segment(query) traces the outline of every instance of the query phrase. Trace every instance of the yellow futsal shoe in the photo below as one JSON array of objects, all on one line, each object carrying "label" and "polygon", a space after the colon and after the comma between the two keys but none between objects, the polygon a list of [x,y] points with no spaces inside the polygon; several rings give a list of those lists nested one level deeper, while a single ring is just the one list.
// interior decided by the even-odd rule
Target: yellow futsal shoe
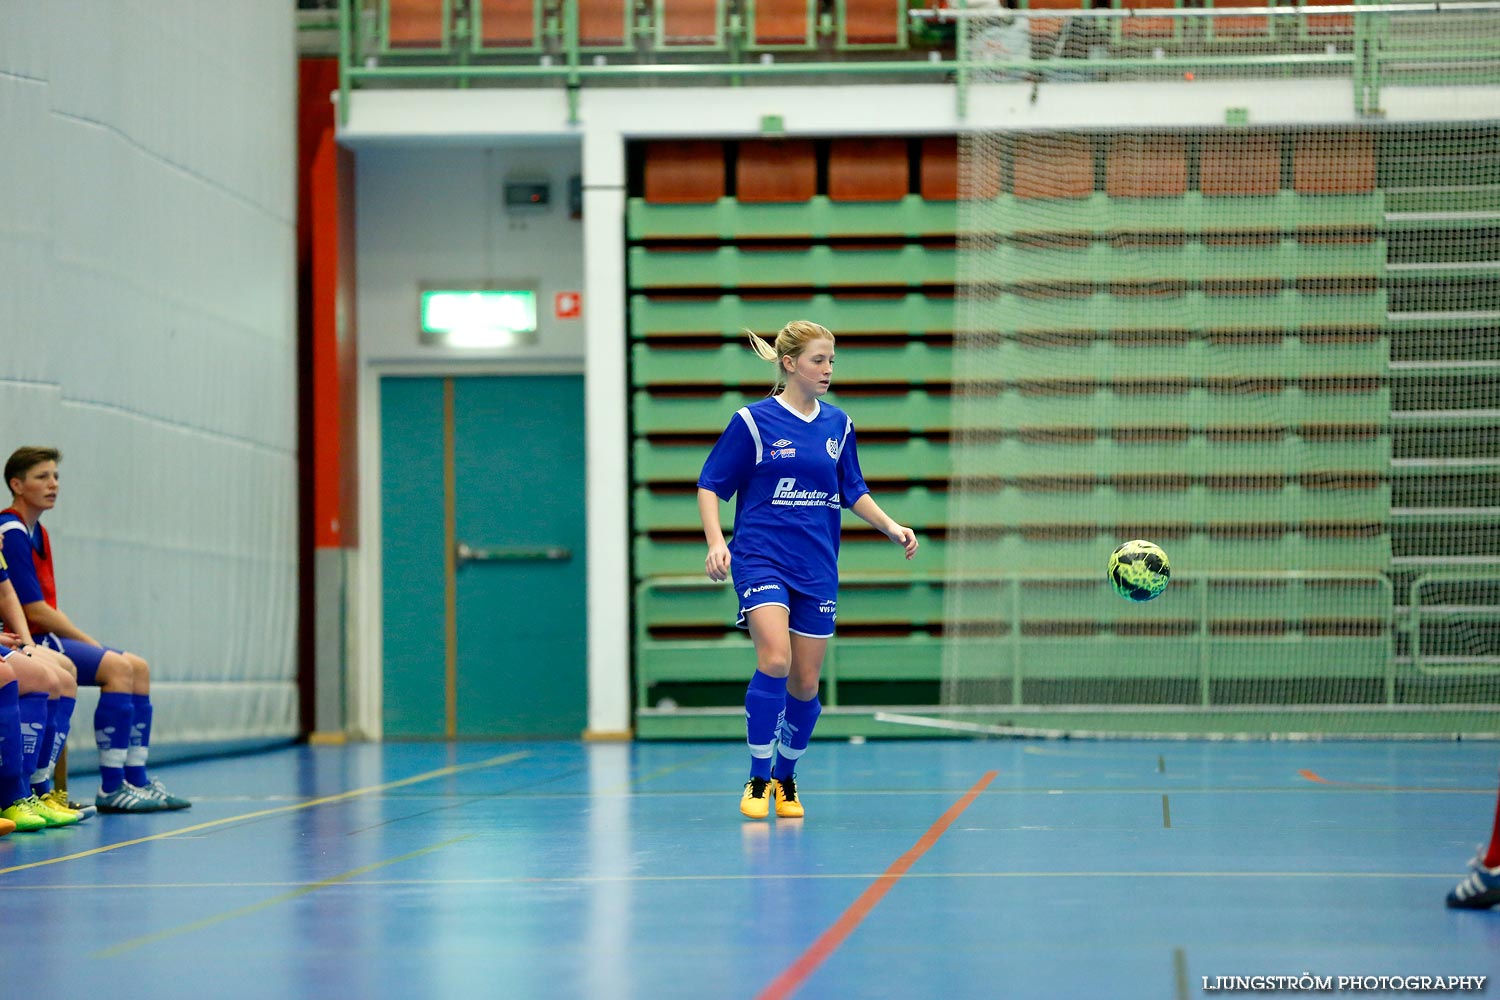
[{"label": "yellow futsal shoe", "polygon": [[746,817],[754,819],[764,819],[769,815],[770,799],[768,793],[768,787],[771,783],[766,779],[758,777],[752,777],[745,784],[740,805],[740,810]]},{"label": "yellow futsal shoe", "polygon": [[80,822],[82,818],[81,814],[66,808],[60,809],[48,802],[37,796],[33,795],[26,800],[33,813],[41,817],[49,827],[58,827],[72,825]]},{"label": "yellow futsal shoe", "polygon": [[17,801],[0,811],[0,818],[13,823],[16,831],[23,832],[32,832],[45,829],[49,824],[45,818],[34,811],[30,803],[34,800],[34,796]]},{"label": "yellow futsal shoe", "polygon": [[66,791],[54,788],[51,792],[38,796],[39,801],[45,806],[56,812],[77,817],[72,822],[80,822],[87,818],[88,814],[69,805]]},{"label": "yellow futsal shoe", "polygon": [[776,815],[780,818],[802,818],[804,814],[804,808],[799,799],[794,776],[789,776],[782,779],[773,779],[771,785],[774,793]]}]

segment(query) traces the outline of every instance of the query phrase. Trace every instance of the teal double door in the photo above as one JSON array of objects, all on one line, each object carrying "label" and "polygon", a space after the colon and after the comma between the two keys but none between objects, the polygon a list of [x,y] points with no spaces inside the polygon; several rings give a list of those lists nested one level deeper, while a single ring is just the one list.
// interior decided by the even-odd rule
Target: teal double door
[{"label": "teal double door", "polygon": [[487,377],[383,377],[380,392],[384,732],[390,737],[466,738],[578,736],[586,727],[586,643],[583,386],[582,375],[519,375]]}]

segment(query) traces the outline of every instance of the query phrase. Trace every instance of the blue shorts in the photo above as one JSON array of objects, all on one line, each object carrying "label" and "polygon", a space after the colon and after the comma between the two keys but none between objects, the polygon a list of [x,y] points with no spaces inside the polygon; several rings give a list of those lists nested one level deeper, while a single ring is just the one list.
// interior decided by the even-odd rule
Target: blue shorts
[{"label": "blue shorts", "polygon": [[789,631],[795,634],[813,638],[828,638],[834,635],[837,603],[836,597],[815,596],[792,588],[779,580],[762,578],[737,588],[740,604],[736,627],[747,628],[746,616],[749,611],[766,605],[776,605],[786,608],[789,614]]},{"label": "blue shorts", "polygon": [[121,653],[121,650],[105,646],[99,646],[79,640],[60,637],[52,632],[35,638],[38,643],[63,654],[72,660],[77,669],[77,681],[80,686],[98,686],[96,676],[105,652]]}]

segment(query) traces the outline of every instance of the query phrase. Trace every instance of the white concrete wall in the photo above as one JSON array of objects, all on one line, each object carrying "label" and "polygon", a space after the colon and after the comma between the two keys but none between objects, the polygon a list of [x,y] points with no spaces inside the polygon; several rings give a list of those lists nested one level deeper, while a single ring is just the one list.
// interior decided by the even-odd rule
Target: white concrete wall
[{"label": "white concrete wall", "polygon": [[101,641],[140,652],[154,665],[155,743],[295,734],[296,535],[294,23],[286,8],[272,4],[74,2],[0,3],[0,454],[24,443],[56,445],[64,452],[60,506],[45,519],[54,536],[61,606]]}]

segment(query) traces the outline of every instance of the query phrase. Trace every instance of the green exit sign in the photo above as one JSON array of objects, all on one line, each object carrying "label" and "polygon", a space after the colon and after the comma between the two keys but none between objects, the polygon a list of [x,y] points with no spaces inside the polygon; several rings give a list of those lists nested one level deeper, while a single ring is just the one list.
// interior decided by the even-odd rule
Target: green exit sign
[{"label": "green exit sign", "polygon": [[536,293],[532,290],[467,289],[431,289],[420,293],[420,321],[422,340],[457,347],[496,348],[536,342],[537,324]]}]

